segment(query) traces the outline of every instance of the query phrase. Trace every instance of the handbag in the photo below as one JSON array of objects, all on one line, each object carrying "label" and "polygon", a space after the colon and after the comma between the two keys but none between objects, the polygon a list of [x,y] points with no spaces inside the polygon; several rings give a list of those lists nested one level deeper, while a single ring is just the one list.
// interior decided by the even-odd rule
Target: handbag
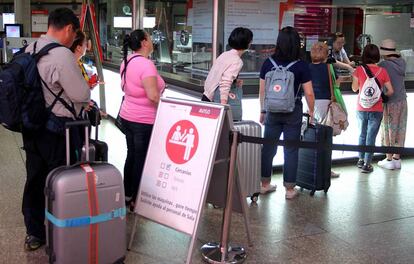
[{"label": "handbag", "polygon": [[[230,89],[227,103],[230,107],[232,114],[233,120],[236,121],[241,121],[242,119],[242,104],[243,90],[241,87],[237,87],[234,81]],[[214,93],[214,102],[220,103],[220,90],[218,85]]]},{"label": "handbag", "polygon": [[[114,123],[115,123],[115,125],[124,135],[125,133],[125,128],[123,125],[122,119],[120,115],[121,110],[124,100],[125,96],[123,96],[122,99],[118,113]],[[142,55],[139,55],[135,56],[126,61],[124,68],[121,74],[121,83],[122,81],[122,76],[124,80],[124,82],[121,87],[123,92],[124,92],[124,88],[126,83],[126,72],[127,66],[131,60],[138,57],[142,57]]]},{"label": "handbag", "polygon": [[321,124],[332,127],[333,129],[333,134],[334,136],[342,134],[341,133],[341,132],[346,130],[349,124],[348,120],[347,119],[347,114],[337,102],[331,102],[328,107],[328,109],[327,113],[323,119],[322,118]]},{"label": "handbag", "polygon": [[333,93],[335,98],[335,101],[341,106],[343,111],[346,113],[347,113],[346,105],[343,98],[340,88],[336,83],[335,72],[332,64],[329,64],[329,70],[328,74],[330,75],[330,84],[332,88]]},{"label": "handbag", "polygon": [[[349,124],[348,120],[347,119],[347,113],[338,101],[331,101],[329,105],[328,106],[327,113],[323,119],[322,118],[321,124],[329,126],[333,128],[333,135],[335,136],[341,134],[341,132],[346,130]],[[335,91],[335,89],[333,86],[334,75],[333,78],[331,76],[329,79],[331,93]],[[328,75],[332,76],[332,72],[330,71],[331,65],[328,65]],[[339,87],[338,89],[340,95],[341,95],[340,97],[343,101],[342,95],[340,93]],[[335,98],[336,100],[336,95]]]},{"label": "handbag", "polygon": [[383,90],[381,93],[382,102],[385,103],[387,103],[389,99],[390,98],[386,95],[385,94]]},{"label": "handbag", "polygon": [[117,116],[115,120],[115,125],[124,135],[125,133],[125,127],[123,125],[122,120],[120,114],[120,113],[124,99],[124,97],[123,95],[119,111],[118,112]]}]

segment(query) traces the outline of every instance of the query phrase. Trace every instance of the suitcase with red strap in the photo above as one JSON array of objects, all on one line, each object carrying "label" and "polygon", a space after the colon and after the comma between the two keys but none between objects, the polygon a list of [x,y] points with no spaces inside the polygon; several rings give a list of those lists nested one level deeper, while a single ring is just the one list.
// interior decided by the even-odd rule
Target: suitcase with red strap
[{"label": "suitcase with red strap", "polygon": [[45,193],[46,197],[46,223],[47,251],[50,263],[66,264],[99,263],[123,263],[126,252],[126,213],[123,183],[121,174],[114,166],[107,163],[86,162],[69,165],[69,127],[74,126],[85,126],[86,147],[88,144],[88,121],[75,121],[67,124],[66,129],[67,166],[58,167],[49,174],[46,181]]}]

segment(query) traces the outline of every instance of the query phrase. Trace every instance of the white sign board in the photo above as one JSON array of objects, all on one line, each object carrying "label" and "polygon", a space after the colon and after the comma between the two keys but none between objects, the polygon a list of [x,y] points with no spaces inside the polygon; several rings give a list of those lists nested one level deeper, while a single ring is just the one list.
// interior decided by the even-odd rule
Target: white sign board
[{"label": "white sign board", "polygon": [[154,221],[190,235],[195,233],[195,227],[199,218],[214,162],[214,158],[223,121],[224,113],[224,106],[174,99],[162,99],[157,114],[145,163],[136,204],[136,213]]},{"label": "white sign board", "polygon": [[213,4],[213,0],[194,0],[193,2],[192,24],[192,36],[193,42],[204,43],[212,43],[212,24]]},{"label": "white sign board", "polygon": [[279,9],[280,1],[270,0],[252,0],[248,1],[226,0],[225,11],[225,42],[228,38],[233,29],[237,27],[245,27],[251,29],[254,35],[253,42],[255,44],[266,44],[275,45],[278,34],[279,16]]},{"label": "white sign board", "polygon": [[32,14],[32,32],[47,32],[48,24],[48,15],[46,14]]}]

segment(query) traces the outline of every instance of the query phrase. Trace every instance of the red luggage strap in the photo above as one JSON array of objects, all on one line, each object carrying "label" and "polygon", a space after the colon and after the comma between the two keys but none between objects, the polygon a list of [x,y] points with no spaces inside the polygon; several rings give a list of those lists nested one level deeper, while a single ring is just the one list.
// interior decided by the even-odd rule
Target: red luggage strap
[{"label": "red luggage strap", "polygon": [[[99,215],[99,210],[97,192],[96,185],[97,181],[97,177],[92,167],[88,164],[81,165],[82,169],[86,172],[86,180],[88,191],[88,199],[90,215],[91,217]],[[89,233],[89,253],[88,264],[98,264],[98,224],[91,224],[89,228],[90,232]]]}]

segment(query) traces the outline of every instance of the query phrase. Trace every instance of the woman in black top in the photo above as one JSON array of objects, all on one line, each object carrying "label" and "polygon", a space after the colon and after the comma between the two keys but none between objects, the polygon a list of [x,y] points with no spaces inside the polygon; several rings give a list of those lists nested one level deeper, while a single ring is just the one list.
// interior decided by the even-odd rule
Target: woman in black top
[{"label": "woman in black top", "polygon": [[[279,33],[276,45],[276,50],[272,57],[277,64],[285,67],[292,62],[297,61],[289,69],[294,75],[294,91],[297,96],[294,111],[289,113],[274,113],[270,112],[266,113],[264,109],[265,83],[265,74],[273,69],[273,63],[268,59],[263,63],[260,75],[259,95],[261,108],[260,122],[265,125],[264,138],[279,139],[282,133],[285,140],[300,140],[303,110],[301,98],[301,93],[297,92],[302,87],[306,98],[309,110],[309,114],[313,117],[314,105],[314,97],[310,73],[307,63],[300,60],[301,51],[300,50],[300,38],[298,33],[293,27],[285,27]],[[295,190],[298,160],[298,147],[284,147],[284,163],[283,168],[284,186],[286,189],[285,199],[292,199],[298,194]],[[270,184],[272,171],[272,162],[277,150],[277,145],[264,144],[262,151],[262,184],[261,193],[263,194],[277,190],[275,185]]]}]

